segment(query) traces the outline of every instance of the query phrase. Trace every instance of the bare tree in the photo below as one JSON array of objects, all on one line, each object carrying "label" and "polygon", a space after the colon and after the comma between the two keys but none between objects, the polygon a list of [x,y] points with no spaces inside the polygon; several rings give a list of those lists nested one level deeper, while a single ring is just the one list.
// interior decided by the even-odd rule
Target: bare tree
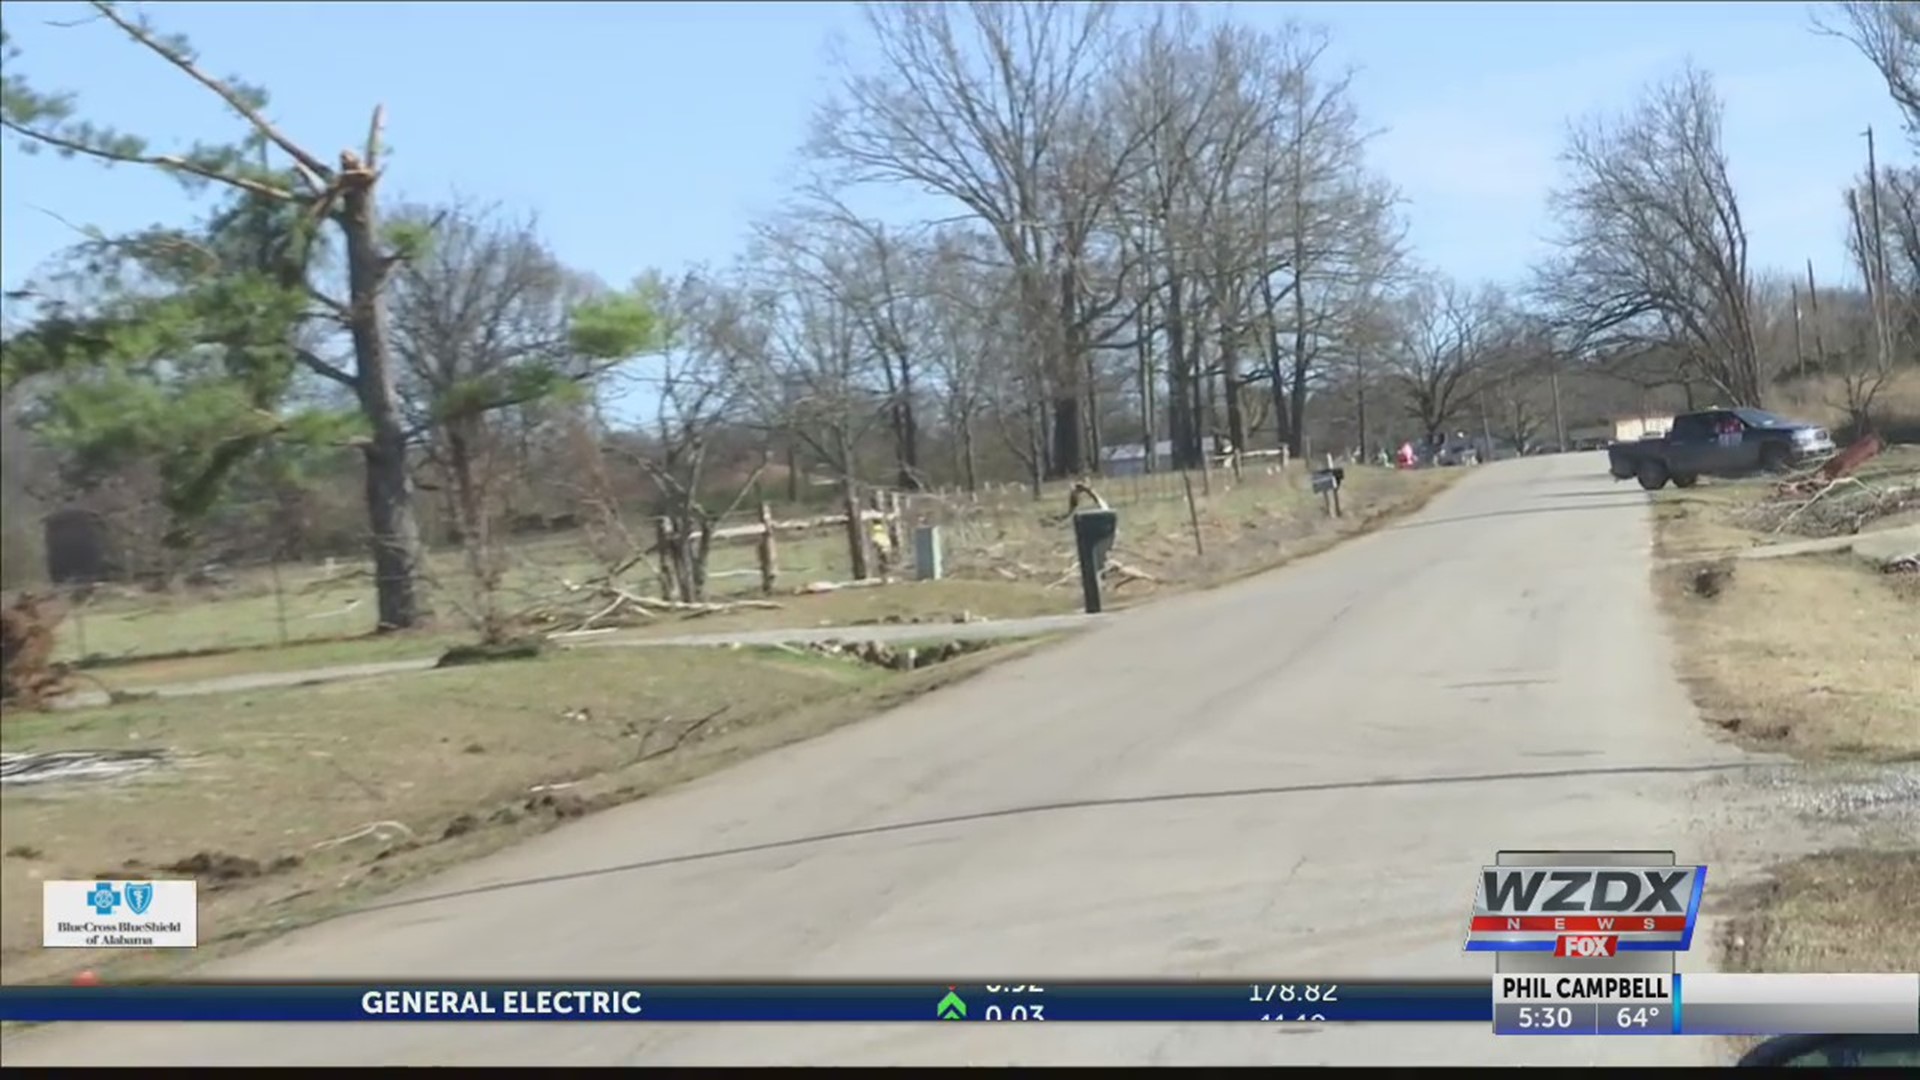
[{"label": "bare tree", "polygon": [[[630,378],[644,385],[654,402],[648,445],[628,453],[657,488],[661,511],[656,538],[667,598],[689,603],[704,602],[713,534],[718,523],[738,509],[755,488],[768,460],[764,452],[727,492],[724,507],[713,504],[712,473],[720,434],[743,421],[760,347],[748,299],[729,283],[694,274],[662,294],[662,353]],[[610,578],[626,568],[611,569]]]},{"label": "bare tree", "polygon": [[471,615],[485,639],[497,642],[508,632],[500,595],[505,569],[495,533],[500,482],[509,475],[511,447],[501,420],[503,411],[550,397],[567,385],[596,378],[605,367],[574,355],[569,339],[571,309],[582,288],[540,241],[531,220],[509,220],[497,208],[457,207],[444,212],[411,207],[396,213],[395,221],[437,222],[432,243],[397,273],[389,295],[394,351],[402,365],[401,392],[416,438],[439,473],[465,555],[478,608]]},{"label": "bare tree", "polygon": [[866,539],[860,521],[861,448],[868,435],[885,420],[888,397],[879,374],[880,361],[861,311],[846,302],[843,287],[862,251],[789,226],[764,229],[747,272],[747,311],[736,334],[735,377],[756,418],[797,440],[837,479],[847,520],[850,559],[856,579],[868,574]]},{"label": "bare tree", "polygon": [[1907,322],[1907,299],[1894,294],[1886,259],[1886,230],[1877,212],[1879,190],[1869,190],[1875,179],[1867,178],[1846,193],[1849,253],[1865,287],[1867,314],[1853,341],[1840,342],[1842,407],[1846,410],[1851,428],[1858,433],[1870,427],[1875,401],[1895,375],[1896,322]]},{"label": "bare tree", "polygon": [[1760,405],[1764,388],[1752,323],[1753,294],[1748,263],[1748,238],[1721,144],[1721,105],[1708,75],[1690,67],[1675,78],[1651,88],[1635,109],[1622,118],[1591,121],[1574,131],[1562,156],[1567,178],[1550,199],[1561,228],[1558,255],[1540,269],[1537,287],[1544,302],[1587,344],[1604,350],[1669,345],[1682,355],[1691,370],[1737,404]]},{"label": "bare tree", "polygon": [[926,259],[930,360],[944,404],[944,419],[954,442],[956,465],[963,484],[969,492],[977,491],[981,480],[979,423],[995,397],[995,384],[1009,382],[1017,364],[1008,358],[1005,343],[1014,336],[1012,305],[1017,302],[1012,279],[1001,267],[969,254],[969,237],[952,234],[940,237]]},{"label": "bare tree", "polygon": [[1343,342],[1353,329],[1346,317],[1362,308],[1355,300],[1395,280],[1404,258],[1404,230],[1395,213],[1401,198],[1395,188],[1366,169],[1365,152],[1373,133],[1363,127],[1351,96],[1352,72],[1327,72],[1325,56],[1330,43],[1323,33],[1299,33],[1288,37],[1277,51],[1278,68],[1269,75],[1281,86],[1280,123],[1263,165],[1263,199],[1274,200],[1260,224],[1273,266],[1260,280],[1276,414],[1283,423],[1280,435],[1295,454],[1302,453],[1308,399],[1325,361],[1339,361]]},{"label": "bare tree", "polygon": [[1405,396],[1410,417],[1419,424],[1425,437],[1431,442],[1457,420],[1477,388],[1477,382],[1502,342],[1501,336],[1508,328],[1504,297],[1490,288],[1475,294],[1447,277],[1418,283],[1402,298],[1400,314],[1401,338],[1388,357],[1389,368]]},{"label": "bare tree", "polygon": [[1112,52],[1111,4],[977,3],[962,4],[873,4],[863,8],[880,60],[876,75],[846,70],[840,97],[821,111],[809,149],[815,159],[834,167],[837,184],[905,184],[952,199],[991,231],[1018,277],[1026,344],[1044,352],[1052,433],[1050,472],[1075,475],[1084,468],[1083,366],[1073,351],[1081,283],[1077,265],[1142,138],[1128,131],[1121,146],[1102,146],[1097,154],[1075,153],[1100,132],[1095,86]]},{"label": "bare tree", "polygon": [[1920,0],[1854,0],[1829,5],[1832,12],[1825,17],[1816,15],[1815,25],[1821,32],[1847,40],[1871,62],[1885,80],[1892,97],[1905,115],[1909,136],[1920,146]]}]

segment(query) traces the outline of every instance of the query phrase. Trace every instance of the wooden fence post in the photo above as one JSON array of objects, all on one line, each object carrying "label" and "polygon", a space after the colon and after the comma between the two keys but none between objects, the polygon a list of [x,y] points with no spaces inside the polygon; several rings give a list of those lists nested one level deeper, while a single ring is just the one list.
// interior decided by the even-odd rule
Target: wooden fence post
[{"label": "wooden fence post", "polygon": [[770,507],[764,500],[759,506],[759,515],[762,531],[758,544],[758,556],[762,595],[772,595],[776,589],[777,573],[776,531]]},{"label": "wooden fence post", "polygon": [[1197,508],[1190,471],[1182,468],[1181,473],[1187,506],[1197,555],[1204,556],[1204,545],[1200,523],[1197,514]]},{"label": "wooden fence post", "polygon": [[670,601],[676,599],[674,563],[674,558],[671,546],[672,526],[670,519],[664,515],[655,518],[657,569],[661,598]]}]

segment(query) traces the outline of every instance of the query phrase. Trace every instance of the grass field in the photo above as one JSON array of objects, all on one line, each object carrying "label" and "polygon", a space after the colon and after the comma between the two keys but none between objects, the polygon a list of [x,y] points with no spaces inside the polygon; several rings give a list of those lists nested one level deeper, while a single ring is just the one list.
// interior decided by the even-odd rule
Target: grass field
[{"label": "grass field", "polygon": [[[1763,512],[1774,482],[1758,478],[1662,492],[1654,498],[1660,551],[1677,562],[1658,571],[1656,585],[1674,625],[1678,664],[1705,719],[1724,735],[1754,749],[1789,753],[1805,761],[1866,760],[1901,768],[1920,761],[1920,575],[1882,573],[1865,559],[1845,553],[1756,560],[1724,560],[1723,554],[1762,543],[1798,540],[1792,529],[1771,530],[1787,514]],[[1823,853],[1777,865],[1762,886],[1743,897],[1725,943],[1725,962],[1734,970],[1799,971],[1911,971],[1920,954],[1920,841],[1892,834],[1867,846]],[[1859,474],[1865,483],[1883,489],[1920,480],[1920,446],[1894,447]],[[1806,512],[1789,524],[1817,534]]]},{"label": "grass field", "polygon": [[[171,763],[114,782],[9,786],[0,825],[0,979],[10,984],[62,977],[85,967],[121,979],[164,973],[256,938],[326,916],[433,869],[485,853],[586,812],[634,799],[757,752],[806,738],[970,674],[1026,645],[1014,642],[904,674],[851,660],[780,649],[594,650],[397,679],[131,704],[109,709],[9,717],[0,734],[3,749],[144,748],[168,751]],[[192,876],[201,881],[201,948],[186,956],[166,950],[102,952],[39,949],[41,880],[133,875]]]}]

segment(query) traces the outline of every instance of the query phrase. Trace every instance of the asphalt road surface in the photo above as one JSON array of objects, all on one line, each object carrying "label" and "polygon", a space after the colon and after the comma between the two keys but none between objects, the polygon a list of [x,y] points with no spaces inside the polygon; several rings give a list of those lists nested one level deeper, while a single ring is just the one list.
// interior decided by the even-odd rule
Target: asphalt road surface
[{"label": "asphalt road surface", "polygon": [[[1650,523],[1645,496],[1611,482],[1594,454],[1534,458],[1480,467],[1417,517],[1268,575],[1113,616],[1097,628],[893,712],[580,822],[422,885],[411,897],[480,891],[338,918],[207,969],[207,978],[863,978],[1044,982],[1048,977],[1486,978],[1490,961],[1461,952],[1474,872],[1499,848],[1663,848],[1712,863],[1720,843],[1698,798],[1709,777],[1742,759],[1703,734],[1672,671],[1649,587]],[[1496,1038],[1478,1025],[1055,1025],[771,1026],[459,1023],[364,1025],[74,1025],[26,1031],[0,1051],[6,1065],[1307,1064],[1724,1063],[1726,1048],[1703,1039]],[[671,858],[666,864],[528,885],[530,879]],[[1704,966],[1699,942],[1682,970]]]}]

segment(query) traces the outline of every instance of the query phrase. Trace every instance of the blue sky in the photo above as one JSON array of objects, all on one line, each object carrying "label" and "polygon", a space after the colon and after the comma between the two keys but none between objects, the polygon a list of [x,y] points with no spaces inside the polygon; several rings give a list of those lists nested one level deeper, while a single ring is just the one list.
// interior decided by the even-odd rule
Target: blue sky
[{"label": "blue sky", "polygon": [[[422,200],[464,194],[535,213],[556,251],[571,264],[619,284],[643,270],[728,260],[741,246],[747,223],[782,200],[812,106],[831,86],[825,46],[834,33],[860,34],[854,4],[764,3],[549,3],[170,3],[149,5],[162,29],[188,34],[213,72],[239,74],[272,89],[274,115],[288,132],[328,158],[363,138],[371,105],[384,102],[394,149],[389,193]],[[1343,60],[1361,68],[1355,89],[1368,120],[1382,128],[1375,163],[1405,190],[1416,251],[1426,262],[1465,278],[1512,279],[1542,250],[1544,196],[1567,118],[1625,104],[1640,85],[1691,58],[1716,74],[1728,107],[1727,141],[1759,264],[1794,269],[1811,256],[1831,280],[1841,273],[1839,190],[1864,159],[1863,128],[1875,125],[1888,160],[1905,153],[1894,108],[1872,69],[1844,43],[1811,34],[1808,7],[1792,3],[1445,4],[1231,4],[1246,23],[1271,26],[1291,17],[1328,26]],[[174,147],[235,130],[209,95],[99,24],[63,30],[45,24],[81,14],[73,3],[6,2],[0,8],[37,86],[80,90],[83,114]],[[144,171],[21,153],[0,150],[0,276],[10,288],[77,235],[45,212],[114,231],[183,218],[192,205],[169,180]]]}]

